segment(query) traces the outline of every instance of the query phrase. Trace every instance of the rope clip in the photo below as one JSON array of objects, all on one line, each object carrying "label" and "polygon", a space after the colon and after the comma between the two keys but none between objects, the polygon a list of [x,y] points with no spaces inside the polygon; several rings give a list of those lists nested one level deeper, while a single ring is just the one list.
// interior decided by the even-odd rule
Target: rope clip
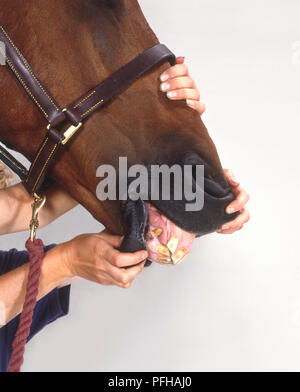
[{"label": "rope clip", "polygon": [[38,214],[45,204],[46,202],[46,196],[44,195],[40,196],[36,194],[34,194],[34,201],[32,205],[32,218],[30,222],[30,238],[32,242],[34,241],[36,237],[36,233],[39,226]]}]

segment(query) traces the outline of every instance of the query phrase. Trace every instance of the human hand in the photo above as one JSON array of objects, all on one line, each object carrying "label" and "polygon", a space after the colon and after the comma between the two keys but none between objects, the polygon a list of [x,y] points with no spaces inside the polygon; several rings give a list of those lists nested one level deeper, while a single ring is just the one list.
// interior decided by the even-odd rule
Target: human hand
[{"label": "human hand", "polygon": [[226,209],[227,214],[231,214],[235,212],[240,211],[239,216],[234,220],[225,224],[217,230],[218,233],[223,234],[231,234],[237,231],[242,229],[245,223],[247,223],[250,219],[250,215],[247,207],[246,206],[249,200],[249,195],[240,185],[239,181],[235,177],[232,171],[228,169],[224,169],[224,173],[227,180],[236,198]]},{"label": "human hand", "polygon": [[200,93],[194,81],[189,74],[188,67],[184,63],[184,57],[178,57],[176,60],[176,64],[168,69],[161,75],[160,79],[162,83],[160,87],[161,91],[166,93],[168,98],[172,100],[186,100],[187,105],[198,112],[201,116],[205,112],[206,108],[204,104],[200,102]]},{"label": "human hand", "polygon": [[[123,238],[118,236],[114,236],[105,231],[99,234],[88,234],[77,237],[69,242],[62,244],[63,254],[62,260],[68,272],[68,277],[71,278],[75,276],[104,285],[115,285],[122,288],[129,288],[136,277],[144,269],[145,261],[148,255],[146,251],[141,251],[134,253],[122,253],[117,250],[121,245]],[[121,268],[133,265],[133,267],[127,269]],[[135,264],[142,262],[139,266]]]}]

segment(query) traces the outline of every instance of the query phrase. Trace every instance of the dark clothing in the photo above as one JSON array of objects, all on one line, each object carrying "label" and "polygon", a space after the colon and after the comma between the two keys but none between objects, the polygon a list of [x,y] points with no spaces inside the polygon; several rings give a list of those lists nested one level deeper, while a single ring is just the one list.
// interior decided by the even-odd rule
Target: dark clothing
[{"label": "dark clothing", "polygon": [[[54,290],[47,295],[38,302],[35,309],[30,334],[28,341],[32,338],[47,325],[53,322],[57,319],[68,314],[69,308],[70,286],[68,286],[63,288]],[[19,316],[0,329],[0,372],[5,372],[8,370],[8,366],[12,352],[12,343],[18,327],[19,320]],[[28,262],[28,253],[25,251],[20,252],[14,249],[7,252],[0,251],[0,275],[3,275],[11,271],[20,267]],[[55,246],[53,245],[45,248],[45,252],[46,252]]]}]

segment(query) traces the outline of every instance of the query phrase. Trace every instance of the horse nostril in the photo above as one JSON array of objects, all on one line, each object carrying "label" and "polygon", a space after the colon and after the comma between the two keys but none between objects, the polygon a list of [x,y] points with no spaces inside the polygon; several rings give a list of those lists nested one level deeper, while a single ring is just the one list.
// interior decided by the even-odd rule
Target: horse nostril
[{"label": "horse nostril", "polygon": [[204,161],[198,154],[193,152],[191,153],[187,153],[184,159],[184,165],[193,165],[192,172],[193,178],[196,184],[200,180],[197,177],[197,171],[196,167],[200,165],[204,167],[204,187],[205,193],[217,198],[222,198],[228,195],[231,191],[224,177],[222,169],[219,170],[215,176],[211,172],[211,166]]}]

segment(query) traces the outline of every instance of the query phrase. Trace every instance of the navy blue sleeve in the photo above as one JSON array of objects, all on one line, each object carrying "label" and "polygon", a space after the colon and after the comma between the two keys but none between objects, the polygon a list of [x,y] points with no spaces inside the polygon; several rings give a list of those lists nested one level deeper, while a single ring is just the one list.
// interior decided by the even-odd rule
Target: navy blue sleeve
[{"label": "navy blue sleeve", "polygon": [[[37,303],[34,313],[30,335],[28,341],[31,339],[46,326],[53,322],[59,318],[68,314],[69,310],[70,286],[59,289],[55,289]],[[0,372],[5,372],[7,370],[12,351],[12,343],[19,324],[19,316],[18,316],[0,330]],[[28,262],[28,255],[26,251],[22,252],[20,252],[14,249],[8,252],[0,252],[0,276],[15,269],[23,265]],[[53,245],[45,248],[45,252],[53,248]]]}]

